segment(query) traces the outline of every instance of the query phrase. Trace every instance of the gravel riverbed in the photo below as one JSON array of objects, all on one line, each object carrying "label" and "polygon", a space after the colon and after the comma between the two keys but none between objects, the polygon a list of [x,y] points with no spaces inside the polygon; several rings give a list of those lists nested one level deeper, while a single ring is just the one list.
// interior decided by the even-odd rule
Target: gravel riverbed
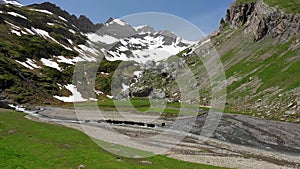
[{"label": "gravel riverbed", "polygon": [[[101,111],[100,116],[98,110],[93,110],[83,109],[78,111],[71,108],[43,107],[43,110],[34,115],[28,115],[27,118],[39,121],[64,125],[70,127],[86,132],[87,127],[89,130],[89,135],[97,134],[99,129],[109,135],[107,128],[111,129],[130,138],[148,138],[168,132],[168,138],[177,137],[176,130],[178,126],[178,131],[185,132],[185,137],[179,143],[174,146],[172,142],[157,140],[152,140],[148,142],[142,139],[139,143],[145,146],[149,145],[155,153],[166,147],[170,147],[170,149],[162,154],[172,158],[193,162],[233,168],[251,169],[262,168],[266,169],[289,168],[300,168],[300,125],[291,123],[272,121],[242,115],[228,114],[223,114],[213,134],[210,138],[200,136],[201,130],[207,117],[207,114],[195,117],[177,117],[176,125],[170,133],[169,128],[174,122],[174,118],[161,117],[153,115],[143,115],[126,112],[121,113],[113,111]],[[147,124],[154,124],[155,127],[119,124],[107,124],[106,120],[129,121],[135,121]],[[136,148],[136,145],[120,141],[116,143],[126,146]],[[194,123],[192,128],[187,127],[189,123]],[[98,120],[102,120],[100,125]]]}]

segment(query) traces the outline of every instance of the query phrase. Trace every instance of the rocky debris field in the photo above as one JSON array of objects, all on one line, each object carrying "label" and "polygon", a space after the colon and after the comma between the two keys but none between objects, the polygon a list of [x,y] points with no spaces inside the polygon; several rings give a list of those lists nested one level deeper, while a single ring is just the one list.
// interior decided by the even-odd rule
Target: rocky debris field
[{"label": "rocky debris field", "polygon": [[[220,166],[238,168],[300,168],[300,130],[300,125],[291,123],[272,121],[242,115],[228,114],[223,114],[211,138],[200,136],[201,130],[208,114],[205,114],[197,117],[177,117],[176,124],[171,127],[174,131],[178,126],[178,131],[185,132],[186,136],[181,142],[167,152],[162,153],[173,158],[189,161]],[[46,107],[37,113],[29,115],[28,118],[45,122],[57,123],[81,130],[87,126],[96,132],[101,127],[104,131],[108,130],[105,128],[112,128],[116,131],[132,138],[147,138],[155,136],[167,131],[174,122],[175,118],[159,118],[153,115],[142,116],[128,112],[125,116],[113,111],[108,112],[102,111],[101,112],[103,118],[101,122],[97,123],[99,119],[98,110],[81,110],[76,113],[73,109]],[[123,123],[113,124],[112,121],[124,121],[126,117],[137,122],[150,123],[155,125],[155,127],[142,127],[138,125],[132,125]],[[156,142],[152,140],[152,143],[142,142],[142,144],[156,145],[153,150],[170,146],[174,143],[168,142]],[[195,122],[191,130],[186,132],[190,122]],[[132,146],[128,143],[120,141],[120,145]],[[174,132],[170,132],[169,137],[176,137]],[[86,119],[80,122],[76,118]],[[218,120],[217,116],[212,116]],[[84,114],[84,116],[79,115]]]}]

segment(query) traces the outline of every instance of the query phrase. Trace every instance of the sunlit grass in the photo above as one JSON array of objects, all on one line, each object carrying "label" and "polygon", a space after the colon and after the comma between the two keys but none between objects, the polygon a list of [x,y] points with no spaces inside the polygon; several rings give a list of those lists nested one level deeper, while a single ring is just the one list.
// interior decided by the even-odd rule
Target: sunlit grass
[{"label": "sunlit grass", "polygon": [[[104,150],[98,146],[85,134],[79,131],[58,125],[52,125],[31,121],[24,118],[24,114],[9,110],[0,109],[0,168],[5,168],[9,169],[16,168],[41,168],[45,169],[50,168],[58,168],[63,169],[72,168],[76,168],[80,165],[86,166],[86,168],[107,169],[135,169],[139,168],[148,169],[160,169],[164,168],[181,169],[193,169],[197,168],[202,169],[207,169],[220,168],[216,167],[186,162],[168,158],[163,156],[156,156],[144,159],[134,159],[119,157]],[[137,150],[134,150],[120,146],[117,148],[124,148],[125,151],[132,150],[132,153],[137,153]],[[151,164],[146,165],[140,162],[143,161],[149,161]],[[99,144],[109,144],[100,141]]]}]

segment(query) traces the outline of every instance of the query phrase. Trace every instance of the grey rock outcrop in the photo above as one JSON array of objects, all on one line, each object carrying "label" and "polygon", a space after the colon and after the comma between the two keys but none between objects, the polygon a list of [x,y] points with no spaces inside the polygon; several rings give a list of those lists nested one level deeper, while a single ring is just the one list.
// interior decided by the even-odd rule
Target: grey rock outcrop
[{"label": "grey rock outcrop", "polygon": [[248,17],[252,14],[255,8],[255,3],[252,3],[248,4],[232,4],[230,8],[230,9],[227,10],[226,17],[226,22],[229,22],[232,27],[239,27],[243,25],[247,22]]},{"label": "grey rock outcrop", "polygon": [[153,87],[145,86],[141,86],[143,87],[135,87],[131,89],[130,88],[130,93],[131,97],[148,97],[151,93],[153,91]]},{"label": "grey rock outcrop", "polygon": [[274,38],[278,38],[282,40],[286,40],[287,38],[292,37],[299,34],[300,30],[300,16],[293,14],[288,14],[283,11],[270,7],[262,1],[259,1],[255,3],[248,3],[241,4],[239,3],[235,3],[231,5],[230,9],[227,10],[225,18],[221,20],[220,25],[220,32],[225,26],[228,22],[230,26],[234,28],[238,28],[245,25],[245,33],[254,35],[254,41],[258,41],[268,35]]}]

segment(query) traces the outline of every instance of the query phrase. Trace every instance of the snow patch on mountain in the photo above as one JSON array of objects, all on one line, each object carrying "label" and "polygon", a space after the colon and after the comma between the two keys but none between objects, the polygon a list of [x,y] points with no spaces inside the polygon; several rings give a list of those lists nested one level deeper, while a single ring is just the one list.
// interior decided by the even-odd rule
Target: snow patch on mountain
[{"label": "snow patch on mountain", "polygon": [[47,31],[40,29],[32,27],[31,30],[42,37],[46,39],[49,39],[57,43],[59,43],[59,42],[55,40],[55,39],[51,37]]},{"label": "snow patch on mountain", "polygon": [[17,35],[18,36],[22,36],[22,34],[28,34],[29,33],[25,27],[23,31],[21,28],[21,27],[15,25],[7,21],[5,21],[7,24],[11,26],[11,33]]},{"label": "snow patch on mountain", "polygon": [[24,31],[19,27],[7,21],[4,21],[11,26],[11,33],[17,35],[18,36],[22,36],[22,34],[28,34],[28,32]]},{"label": "snow patch on mountain", "polygon": [[71,39],[67,39],[67,40],[69,43],[69,44],[73,45],[74,44],[72,40]]},{"label": "snow patch on mountain", "polygon": [[59,18],[60,19],[64,21],[64,22],[68,22],[66,19],[60,16],[58,16]]},{"label": "snow patch on mountain", "polygon": [[36,69],[41,68],[41,67],[37,65],[35,61],[31,59],[27,59],[26,62],[27,63],[32,67]]},{"label": "snow patch on mountain", "polygon": [[35,35],[35,33],[29,29],[28,28],[24,28],[26,32],[27,32],[32,35]]},{"label": "snow patch on mountain", "polygon": [[[129,61],[130,59],[130,58],[128,58],[126,54],[122,53],[120,54],[116,52],[111,51],[107,51],[104,49],[102,49],[102,51],[104,54],[106,59],[110,61],[115,61],[119,60],[124,61]],[[130,60],[134,60],[134,58],[131,58],[132,59]]]},{"label": "snow patch on mountain", "polygon": [[198,47],[202,46],[210,42],[211,40],[212,39],[208,39],[204,41],[199,44],[200,45],[195,47]]},{"label": "snow patch on mountain", "polygon": [[15,60],[16,62],[27,68],[33,70],[31,69],[35,69],[29,65],[25,62],[20,62],[22,61]]},{"label": "snow patch on mountain", "polygon": [[74,34],[76,34],[76,33],[73,29],[69,29],[69,33],[70,32]]},{"label": "snow patch on mountain", "polygon": [[196,43],[197,43],[197,41],[193,41],[182,39],[181,38],[181,42],[185,44],[192,45]]},{"label": "snow patch on mountain", "polygon": [[17,7],[22,7],[23,5],[17,1],[13,0],[0,0],[0,4],[4,4],[13,5]]},{"label": "snow patch on mountain", "polygon": [[93,48],[83,45],[78,45],[83,51],[88,52],[89,52],[94,55],[98,55],[99,53],[99,51],[97,49]]},{"label": "snow patch on mountain", "polygon": [[104,92],[94,89],[95,94],[99,96],[99,95],[104,94]]},{"label": "snow patch on mountain", "polygon": [[140,50],[133,51],[133,53],[135,57],[133,60],[134,61],[136,61],[140,63],[146,63],[146,62],[151,60],[152,61],[160,61],[164,60],[173,55],[173,54],[170,53],[164,50],[158,49],[151,49],[147,50],[143,50],[139,51]]},{"label": "snow patch on mountain", "polygon": [[[78,52],[80,57],[85,61],[91,62],[95,62],[98,60],[92,56],[87,55],[87,52],[84,51],[76,47],[74,47],[74,50]],[[84,48],[83,46],[85,45],[80,45]],[[84,46],[87,48],[89,47]]]},{"label": "snow patch on mountain", "polygon": [[75,57],[71,59],[69,59],[63,56],[55,56],[53,57],[57,59],[57,62],[62,63],[71,64],[69,65],[74,65],[78,62],[85,61],[85,60],[79,57]]},{"label": "snow patch on mountain", "polygon": [[[183,41],[183,39],[178,37],[172,33],[167,31],[161,31],[162,34],[156,33],[141,33],[131,37],[121,39],[117,45],[111,49],[103,49],[105,55],[107,60],[112,61],[118,60],[127,61],[135,61],[141,63],[145,63],[150,60],[155,61],[159,61],[164,60],[168,58],[173,55],[175,55],[185,49],[194,42],[190,41]],[[139,28],[146,28],[144,26]]]},{"label": "snow patch on mountain", "polygon": [[42,58],[41,61],[45,66],[53,68],[59,70],[57,71],[61,71],[63,70],[59,67],[58,63],[54,62],[52,59],[48,59]]},{"label": "snow patch on mountain", "polygon": [[195,52],[195,50],[200,48],[200,47],[205,45],[211,41],[211,39],[203,39],[199,41],[200,42],[193,45],[190,45],[189,49],[190,49],[188,53],[183,53],[182,56],[188,56]]},{"label": "snow patch on mountain", "polygon": [[112,44],[120,40],[116,38],[108,35],[99,35],[95,33],[89,33],[85,35],[89,38],[89,40],[96,43],[99,42],[107,44]]},{"label": "snow patch on mountain", "polygon": [[33,9],[33,8],[29,10],[43,13],[51,15],[53,15],[53,13],[47,10],[35,9]]},{"label": "snow patch on mountain", "polygon": [[56,41],[56,42],[66,49],[72,51],[73,51],[73,49],[62,44]]},{"label": "snow patch on mountain", "polygon": [[109,95],[106,95],[107,98],[112,99],[113,99],[113,96]]},{"label": "snow patch on mountain", "polygon": [[18,36],[22,36],[21,32],[15,30],[11,30],[11,33],[16,34]]},{"label": "snow patch on mountain", "polygon": [[34,60],[30,59],[27,58],[26,62],[23,62],[16,60],[15,61],[25,67],[32,70],[35,69],[42,68],[40,66],[36,65],[36,62]]},{"label": "snow patch on mountain", "polygon": [[120,42],[122,45],[126,46],[128,44],[125,40],[121,39]]},{"label": "snow patch on mountain", "polygon": [[27,20],[27,17],[24,16],[15,12],[8,12],[6,13],[15,17],[19,17],[24,19]]},{"label": "snow patch on mountain", "polygon": [[119,19],[114,19],[114,20],[106,24],[108,26],[114,23],[115,23],[119,25],[124,26],[129,25],[127,23]]},{"label": "snow patch on mountain", "polygon": [[130,50],[124,46],[121,46],[116,49],[119,51],[124,52]]},{"label": "snow patch on mountain", "polygon": [[134,27],[135,30],[137,31],[142,29],[148,26],[149,25],[142,25]]},{"label": "snow patch on mountain", "polygon": [[57,40],[50,36],[48,32],[44,30],[36,28],[33,28],[32,26],[31,30],[45,39],[49,39],[65,48],[66,49],[72,51],[73,51],[73,49],[67,46],[66,46],[63,44],[57,41]]},{"label": "snow patch on mountain", "polygon": [[127,84],[122,84],[122,91],[124,92],[129,90],[130,86],[126,85]]},{"label": "snow patch on mountain", "polygon": [[66,102],[84,102],[89,100],[84,98],[83,98],[81,93],[78,91],[77,87],[72,84],[68,84],[68,85],[63,86],[73,94],[67,97],[55,96],[53,96],[53,97],[61,101]]}]

